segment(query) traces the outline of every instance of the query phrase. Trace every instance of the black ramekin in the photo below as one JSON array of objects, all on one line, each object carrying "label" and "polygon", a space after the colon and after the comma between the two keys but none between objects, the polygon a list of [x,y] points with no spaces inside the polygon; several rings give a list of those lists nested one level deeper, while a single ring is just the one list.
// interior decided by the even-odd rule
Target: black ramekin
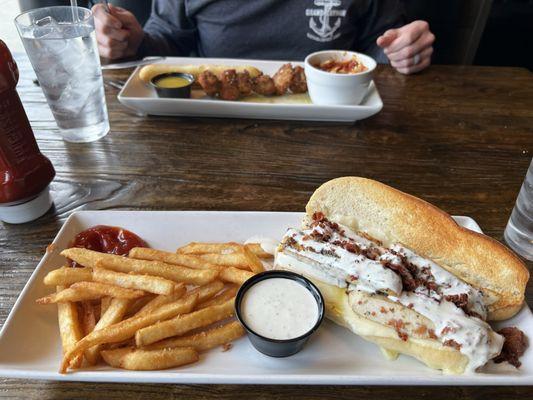
[{"label": "black ramekin", "polygon": [[[245,329],[248,337],[253,346],[263,354],[274,357],[286,357],[295,354],[301,350],[309,338],[319,327],[323,319],[325,312],[325,305],[322,295],[316,286],[306,278],[294,272],[274,270],[260,273],[248,279],[240,288],[236,296],[235,303],[235,311],[238,319]],[[281,278],[290,279],[296,281],[309,290],[317,302],[318,312],[318,318],[316,324],[305,334],[295,338],[282,340],[265,337],[251,330],[241,316],[241,303],[247,290],[255,284],[263,280],[272,278]]]},{"label": "black ramekin", "polygon": [[[194,82],[194,76],[190,74],[173,72],[157,75],[150,80],[150,84],[154,87],[159,97],[180,98],[190,98],[191,92],[191,88]],[[186,79],[189,83],[188,85],[176,88],[162,88],[157,85],[158,80],[165,77],[178,77]]]}]

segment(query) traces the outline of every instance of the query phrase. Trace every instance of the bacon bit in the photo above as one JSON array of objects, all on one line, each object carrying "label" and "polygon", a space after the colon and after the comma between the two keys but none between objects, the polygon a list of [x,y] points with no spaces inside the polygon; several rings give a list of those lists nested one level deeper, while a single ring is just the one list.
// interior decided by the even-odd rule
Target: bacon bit
[{"label": "bacon bit", "polygon": [[517,368],[521,366],[521,363],[519,359],[524,353],[528,346],[527,339],[524,333],[516,327],[506,327],[497,332],[505,337],[505,339],[501,353],[494,360],[495,363],[499,363],[506,361]]},{"label": "bacon bit", "polygon": [[375,248],[371,247],[360,251],[366,257],[372,260],[377,261],[380,255],[380,252]]},{"label": "bacon bit", "polygon": [[408,337],[406,333],[402,331],[402,329],[406,324],[400,319],[392,319],[387,322],[388,325],[393,327],[396,331],[401,340],[406,341],[407,341]]},{"label": "bacon bit", "polygon": [[436,335],[434,330],[432,329],[428,329],[428,336],[432,339],[437,339],[437,335]]},{"label": "bacon bit", "polygon": [[468,294],[464,293],[460,294],[448,295],[444,296],[444,300],[454,303],[457,307],[462,309],[465,313],[467,312],[468,300]]},{"label": "bacon bit", "polygon": [[222,345],[222,352],[226,352],[230,350],[233,346],[233,344],[229,343],[227,343]]},{"label": "bacon bit", "polygon": [[372,311],[371,314],[372,316],[376,316],[376,312],[374,311]]},{"label": "bacon bit", "polygon": [[379,240],[376,239],[368,234],[364,232],[358,231],[357,233],[358,235],[363,237],[370,241],[375,243],[379,246],[382,246],[383,243]]},{"label": "bacon bit", "polygon": [[421,336],[425,336],[428,332],[428,329],[426,325],[420,325],[419,327],[414,330],[414,333]]},{"label": "bacon bit", "polygon": [[448,333],[453,332],[451,333],[455,332],[455,329],[449,326],[447,326],[441,331],[441,335],[446,335]]},{"label": "bacon bit", "polygon": [[410,309],[412,309],[414,306],[414,304],[412,303],[410,303],[406,306]]},{"label": "bacon bit", "polygon": [[396,329],[400,329],[404,327],[404,322],[400,319],[392,319],[387,322],[388,325],[393,327]]},{"label": "bacon bit", "polygon": [[424,286],[430,291],[437,291],[438,287],[438,285],[433,281],[428,281],[430,280],[423,282]]},{"label": "bacon bit", "polygon": [[360,299],[357,303],[358,305],[362,305],[363,303]]},{"label": "bacon bit", "polygon": [[354,275],[350,275],[349,277],[351,281],[354,281],[358,280],[358,277]]},{"label": "bacon bit", "polygon": [[456,350],[460,350],[462,346],[458,343],[452,339],[448,339],[442,344],[445,346],[447,346],[455,348]]},{"label": "bacon bit", "polygon": [[313,220],[317,222],[321,222],[321,221],[325,220],[325,215],[321,212],[315,212],[312,217]]},{"label": "bacon bit", "polygon": [[381,264],[385,267],[393,271],[399,275],[402,281],[403,289],[407,291],[411,291],[415,289],[418,285],[413,276],[406,266],[402,263],[398,264],[399,263],[391,263],[390,261],[380,260]]},{"label": "bacon bit", "polygon": [[57,246],[53,243],[49,244],[46,248],[46,253],[50,253],[54,251],[56,247]]},{"label": "bacon bit", "polygon": [[345,242],[341,242],[341,246],[347,251],[355,254],[359,254],[360,250],[354,243],[351,243],[344,241]]},{"label": "bacon bit", "polygon": [[381,306],[380,308],[380,312],[384,314],[386,314],[388,311],[384,308],[386,307]]}]

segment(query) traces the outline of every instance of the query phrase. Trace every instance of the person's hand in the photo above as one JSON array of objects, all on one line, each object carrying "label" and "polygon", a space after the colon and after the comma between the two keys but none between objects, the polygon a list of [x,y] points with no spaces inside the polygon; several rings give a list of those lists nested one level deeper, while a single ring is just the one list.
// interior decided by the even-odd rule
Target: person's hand
[{"label": "person's hand", "polygon": [[93,6],[92,9],[95,21],[95,27],[99,53],[102,57],[110,59],[116,59],[135,55],[142,41],[144,34],[142,27],[132,13],[122,8],[109,4],[109,14],[105,9],[103,5],[100,3]]},{"label": "person's hand", "polygon": [[433,52],[433,44],[435,40],[435,35],[429,30],[429,24],[425,21],[415,21],[400,28],[387,30],[384,34],[377,39],[377,45],[383,48],[385,54],[389,59],[392,67],[401,73],[406,74],[410,74],[418,72],[428,67],[431,63],[431,56]]}]

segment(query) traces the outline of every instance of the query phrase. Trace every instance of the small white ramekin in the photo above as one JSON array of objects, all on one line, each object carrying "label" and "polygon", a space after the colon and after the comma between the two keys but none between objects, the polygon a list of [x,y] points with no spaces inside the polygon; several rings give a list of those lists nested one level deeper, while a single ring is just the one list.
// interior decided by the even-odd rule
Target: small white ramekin
[{"label": "small white ramekin", "polygon": [[[367,92],[372,79],[373,73],[377,65],[374,59],[366,55],[350,51],[336,50],[326,50],[313,53],[307,56],[304,62],[304,66],[308,89],[310,98],[314,104],[323,105],[359,105]],[[341,74],[326,72],[314,66],[331,59],[342,61],[355,57],[367,67],[367,70],[356,74]]]}]

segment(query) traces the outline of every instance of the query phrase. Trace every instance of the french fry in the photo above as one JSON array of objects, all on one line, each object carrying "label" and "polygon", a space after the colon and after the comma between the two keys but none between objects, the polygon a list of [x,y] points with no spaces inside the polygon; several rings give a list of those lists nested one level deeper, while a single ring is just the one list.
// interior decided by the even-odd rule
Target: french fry
[{"label": "french fry", "polygon": [[216,279],[219,271],[213,270],[200,271],[185,267],[168,264],[163,262],[155,261],[140,260],[116,255],[97,252],[81,248],[70,248],[61,252],[62,255],[83,265],[94,268],[99,267],[119,272],[130,273],[128,272],[157,276],[177,282],[182,282],[200,285],[208,283]]},{"label": "french fry", "polygon": [[84,336],[88,334],[93,331],[99,317],[99,311],[97,311],[97,305],[91,300],[86,300],[79,303],[79,309],[80,321],[82,329],[83,335]]},{"label": "french fry", "polygon": [[251,277],[253,273],[235,268],[231,267],[224,267],[209,263],[197,256],[173,253],[146,248],[134,248],[130,250],[129,256],[140,259],[162,261],[169,264],[182,265],[194,269],[206,269],[215,270],[219,272],[218,278],[226,282],[241,284]]},{"label": "french fry", "polygon": [[144,248],[135,248],[130,251],[130,257],[153,260],[161,260],[169,264],[184,265],[190,268],[199,269],[210,269],[219,271],[219,276],[218,278],[226,282],[241,284],[251,277],[253,273],[233,267],[225,267],[218,265],[212,264],[203,259],[198,256],[172,253],[156,250]]},{"label": "french fry", "polygon": [[229,267],[233,267],[243,269],[250,269],[248,262],[248,260],[243,253],[240,251],[235,253],[223,254],[215,254],[217,253],[202,254],[197,256],[212,264],[214,264]]},{"label": "french fry", "polygon": [[113,298],[109,296],[108,296],[101,298],[100,309],[101,315],[103,316],[109,307]]},{"label": "french fry", "polygon": [[199,360],[198,354],[194,348],[190,347],[181,347],[169,349],[147,350],[141,350],[130,347],[111,350],[105,350],[101,353],[104,360],[112,367],[130,370],[155,370],[166,369],[192,363]]},{"label": "french fry", "polygon": [[172,318],[178,315],[188,313],[194,308],[197,302],[198,296],[196,293],[195,295],[187,296],[172,303],[166,304],[146,315],[137,317],[132,317],[102,329],[96,330],[92,332],[77,342],[75,346],[64,355],[59,372],[65,374],[72,360],[86,350],[93,346],[106,343],[115,343],[124,341],[134,336],[139,329],[152,325],[157,322]]},{"label": "french fry", "polygon": [[245,334],[245,330],[238,321],[234,321],[209,330],[200,332],[192,335],[180,337],[174,337],[157,342],[150,345],[145,348],[150,350],[179,347],[193,347],[199,352],[205,351],[221,345],[229,343]]},{"label": "french fry", "polygon": [[251,251],[246,247],[243,248],[243,253],[242,253],[247,261],[250,268],[255,274],[265,271],[262,263],[260,259]]},{"label": "french fry", "polygon": [[92,281],[92,268],[74,268],[65,266],[49,272],[45,277],[43,281],[45,285],[52,285],[69,286],[77,282],[86,281]]},{"label": "french fry", "polygon": [[226,254],[240,251],[243,247],[247,248],[258,257],[261,258],[268,259],[273,257],[273,255],[263,250],[263,249],[259,243],[251,243],[243,245],[234,242],[222,243],[210,243],[192,242],[176,250],[177,254],[187,254],[198,255],[211,253]]},{"label": "french fry", "polygon": [[196,308],[197,310],[209,307],[215,305],[219,305],[230,299],[234,298],[238,290],[238,286],[234,285],[227,288],[216,296],[212,298],[205,301],[199,300],[199,304]]},{"label": "french fry", "polygon": [[146,260],[159,261],[175,265],[182,266],[193,269],[222,271],[223,267],[211,264],[197,256],[173,253],[154,249],[137,247],[130,250],[129,257]]},{"label": "french fry", "polygon": [[[60,254],[65,257],[73,261],[82,266],[92,268],[96,267],[96,262],[108,256],[112,256],[112,255],[104,253],[94,251],[82,248],[70,248],[62,251]],[[120,257],[119,255],[115,257]]]},{"label": "french fry", "polygon": [[197,285],[201,285],[214,281],[218,275],[218,272],[213,270],[197,270],[156,261],[137,260],[135,259],[118,257],[113,259],[107,259],[97,262],[97,266],[120,272],[132,272],[140,274],[144,274],[162,277],[177,282],[183,282]]},{"label": "french fry", "polygon": [[[113,298],[110,303],[105,313],[104,312],[93,330],[99,330],[121,321],[130,305],[135,300]],[[84,354],[87,361],[90,365],[95,365],[98,361],[101,345],[96,345],[86,350]]]},{"label": "french fry", "polygon": [[263,250],[263,249],[259,243],[249,243],[244,245],[244,247],[251,251],[253,253],[258,257],[262,259],[266,259],[273,258],[273,254],[267,252]]},{"label": "french fry", "polygon": [[[181,291],[176,291],[172,294],[167,296],[163,295],[160,295],[154,298],[136,313],[135,316],[145,315],[149,313],[163,305],[178,300],[185,292],[186,289],[184,285]],[[206,285],[197,288],[188,293],[188,295],[198,295],[198,302],[204,301],[212,297],[221,290],[224,286],[222,282],[218,281],[214,281]]]},{"label": "french fry", "polygon": [[224,288],[224,284],[219,281],[214,281],[212,283],[198,287],[188,292],[188,295],[198,295],[198,303],[206,301],[210,299],[220,292]]},{"label": "french fry", "polygon": [[179,254],[189,254],[198,255],[212,253],[226,254],[241,251],[242,245],[233,242],[225,243],[208,243],[192,242],[187,245],[180,248],[175,251]]},{"label": "french fry", "polygon": [[93,281],[116,285],[125,288],[143,290],[149,293],[168,295],[174,291],[176,283],[170,280],[156,276],[129,274],[118,272],[97,267],[93,269]]},{"label": "french fry", "polygon": [[[64,354],[71,350],[83,336],[82,329],[80,325],[77,305],[71,302],[66,302],[64,303],[58,303],[58,322],[63,351]],[[73,368],[79,368],[83,360],[83,356],[78,356],[73,360],[72,365]],[[60,292],[66,288],[63,286],[57,286],[56,292]]]},{"label": "french fry", "polygon": [[253,272],[240,269],[233,267],[228,267],[222,269],[219,275],[219,278],[226,282],[237,283],[235,284],[241,285],[248,279],[253,276],[255,276]]},{"label": "french fry", "polygon": [[[154,299],[154,298],[159,296],[160,295],[155,295],[150,293],[145,296],[135,299],[128,309],[126,315],[129,316],[133,316],[147,304]],[[182,290],[177,288],[176,287],[175,291],[180,290]],[[183,287],[185,288],[185,284]]]},{"label": "french fry", "polygon": [[234,315],[234,301],[228,300],[220,305],[210,307],[190,313],[181,315],[165,321],[159,322],[155,324],[138,330],[135,335],[136,346],[140,347],[148,345],[169,337],[181,335],[194,329],[206,326]]},{"label": "french fry", "polygon": [[41,304],[48,304],[62,302],[91,300],[98,299],[106,296],[110,296],[118,298],[127,298],[131,299],[143,296],[145,292],[138,290],[127,289],[111,285],[98,282],[79,282],[62,291],[36,300],[36,303]]}]

